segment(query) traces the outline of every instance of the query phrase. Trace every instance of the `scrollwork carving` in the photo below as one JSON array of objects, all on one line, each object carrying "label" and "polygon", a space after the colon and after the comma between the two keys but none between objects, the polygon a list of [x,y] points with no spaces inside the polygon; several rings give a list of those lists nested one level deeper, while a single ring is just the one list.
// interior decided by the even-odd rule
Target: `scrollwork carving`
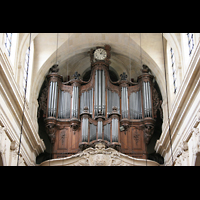
[{"label": "scrollwork carving", "polygon": [[59,70],[58,65],[59,64],[54,64],[49,70],[49,74],[54,73],[58,73]]},{"label": "scrollwork carving", "polygon": [[46,130],[51,140],[51,143],[54,143],[55,141],[55,127],[54,126],[56,125],[52,124],[47,124],[46,126]]},{"label": "scrollwork carving", "polygon": [[38,101],[39,107],[38,106],[37,118],[41,117],[40,116],[41,109],[43,111],[43,115],[44,119],[46,116],[47,104],[48,90],[48,86],[46,81],[45,83],[45,88],[42,90],[41,95]]},{"label": "scrollwork carving", "polygon": [[154,118],[157,118],[157,110],[161,111],[160,112],[160,118],[163,119],[163,115],[162,106],[161,108],[162,104],[162,100],[160,100],[159,96],[158,98],[158,93],[156,89],[153,87],[153,108]]},{"label": "scrollwork carving", "polygon": [[149,124],[147,125],[145,125],[144,134],[145,143],[148,144],[150,140],[152,135],[153,135],[154,131],[154,126]]}]

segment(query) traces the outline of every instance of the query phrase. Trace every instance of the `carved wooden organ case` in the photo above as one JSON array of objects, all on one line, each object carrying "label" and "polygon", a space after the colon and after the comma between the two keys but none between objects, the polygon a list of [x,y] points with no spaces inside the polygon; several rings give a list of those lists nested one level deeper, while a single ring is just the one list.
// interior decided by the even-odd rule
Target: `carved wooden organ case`
[{"label": "carved wooden organ case", "polygon": [[48,84],[48,92],[45,123],[47,132],[50,137],[53,144],[52,157],[56,158],[68,156],[75,154],[82,150],[95,145],[96,142],[101,141],[108,147],[114,148],[121,152],[133,157],[142,158],[146,158],[146,147],[154,131],[155,121],[155,110],[153,100],[153,77],[149,72],[149,68],[143,64],[142,75],[138,77],[137,82],[129,82],[125,73],[121,74],[120,80],[116,82],[112,82],[109,75],[110,55],[111,48],[108,44],[102,47],[106,52],[106,58],[101,60],[94,59],[94,51],[101,47],[96,47],[96,49],[91,49],[90,53],[91,65],[91,73],[89,81],[85,82],[79,78],[80,75],[76,72],[72,80],[64,83],[62,76],[57,74],[57,66],[53,66],[50,72],[47,76]]}]

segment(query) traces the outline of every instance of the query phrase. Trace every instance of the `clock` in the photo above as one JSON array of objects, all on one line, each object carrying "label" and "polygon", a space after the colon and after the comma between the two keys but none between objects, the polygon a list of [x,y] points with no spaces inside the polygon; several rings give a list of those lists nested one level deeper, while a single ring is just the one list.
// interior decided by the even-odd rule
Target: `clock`
[{"label": "clock", "polygon": [[94,58],[98,60],[104,60],[106,58],[107,54],[107,53],[103,48],[99,48],[95,50],[94,54]]}]

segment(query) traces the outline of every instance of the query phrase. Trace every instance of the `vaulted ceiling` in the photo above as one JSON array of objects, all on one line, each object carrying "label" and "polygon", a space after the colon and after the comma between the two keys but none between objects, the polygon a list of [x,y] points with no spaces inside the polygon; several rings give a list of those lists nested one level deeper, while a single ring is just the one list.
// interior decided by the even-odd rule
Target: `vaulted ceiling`
[{"label": "vaulted ceiling", "polygon": [[[88,53],[89,50],[98,46],[103,46],[108,43],[111,47],[111,66],[119,75],[125,71],[128,75],[128,79],[132,78],[136,79],[141,73],[142,64],[146,64],[151,69],[152,73],[156,76],[158,84],[162,87],[164,87],[164,82],[163,77],[164,73],[163,69],[164,69],[162,37],[162,33],[88,33],[59,33],[57,36],[57,33],[32,33],[32,39],[34,42],[34,62],[33,80],[35,91],[38,95],[45,76],[50,68],[57,60],[60,68],[59,72],[64,78],[68,75],[72,76],[77,70],[82,76],[90,67],[90,57]],[[179,34],[168,34],[164,33],[164,40],[170,43],[178,49],[180,45],[179,42]],[[21,50],[29,40],[28,34],[24,34],[20,36],[21,43]],[[58,39],[58,48],[57,45],[57,37]]]}]

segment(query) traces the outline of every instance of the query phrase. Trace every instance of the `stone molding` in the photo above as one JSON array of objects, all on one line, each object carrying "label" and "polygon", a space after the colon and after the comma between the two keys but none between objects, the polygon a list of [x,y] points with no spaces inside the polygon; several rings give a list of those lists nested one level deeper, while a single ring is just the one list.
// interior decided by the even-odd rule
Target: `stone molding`
[{"label": "stone molding", "polygon": [[[23,105],[23,98],[21,94],[17,84],[12,73],[12,68],[1,48],[0,49],[0,73],[2,78],[0,82],[0,92],[5,101],[1,102],[0,109],[0,121],[3,126],[7,128],[7,132],[10,142],[16,141],[17,145],[19,141],[19,132],[21,124],[21,120]],[[27,165],[35,165],[35,157],[44,151],[46,147],[43,141],[39,136],[38,131],[37,133],[37,128],[34,124],[31,118],[30,111],[28,107],[26,107],[24,119],[23,141],[24,143],[21,149],[22,156],[25,161]],[[9,105],[10,113],[12,113],[12,117],[17,120],[13,121],[10,121],[9,113],[7,113],[7,108],[3,106],[2,107],[3,103]],[[29,150],[24,148],[29,148]]]},{"label": "stone molding", "polygon": [[[172,141],[173,145],[173,155],[175,160],[179,153],[179,146],[181,141],[188,141],[192,134],[191,130],[188,130],[196,126],[199,120],[199,114],[196,113],[199,108],[198,101],[195,102],[195,106],[192,102],[194,98],[198,99],[199,93],[199,83],[200,85],[199,76],[200,72],[199,70],[200,66],[199,61],[200,63],[200,42],[199,42],[192,57],[187,70],[179,90],[174,101],[170,114],[171,136]],[[157,140],[155,147],[156,152],[161,154],[165,160],[165,165],[172,165],[171,160],[170,143],[169,136],[168,123],[165,123],[163,127],[163,132],[159,140]],[[193,105],[193,113],[191,113],[191,109],[187,109]],[[187,121],[183,126],[182,122]],[[189,113],[191,117],[188,116]],[[187,116],[187,119],[184,117]],[[195,94],[197,95],[195,98]],[[181,129],[181,133],[180,130],[178,130]]]}]

